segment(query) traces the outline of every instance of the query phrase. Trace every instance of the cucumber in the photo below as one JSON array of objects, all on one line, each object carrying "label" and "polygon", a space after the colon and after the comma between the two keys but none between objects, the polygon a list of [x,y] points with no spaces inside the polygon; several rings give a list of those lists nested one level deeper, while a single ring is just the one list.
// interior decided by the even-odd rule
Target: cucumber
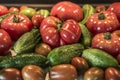
[{"label": "cucumber", "polygon": [[59,47],[58,47],[54,49],[48,54],[47,58],[49,65],[53,66],[56,65],[66,63],[70,63],[72,58],[78,56],[80,56],[83,50],[84,50],[84,46],[78,43],[75,44],[67,45],[66,45]]},{"label": "cucumber", "polygon": [[101,50],[93,48],[88,49],[84,50],[82,56],[88,63],[91,67],[97,67],[105,69],[109,67],[114,67],[118,68],[119,66],[119,65],[116,59],[109,54]]},{"label": "cucumber", "polygon": [[31,31],[24,34],[17,40],[13,46],[13,50],[17,53],[16,54],[28,53],[30,53],[34,52],[34,50],[37,44],[40,43],[41,38],[40,34],[39,29],[32,29]]},{"label": "cucumber", "polygon": [[92,38],[91,33],[90,32],[84,24],[80,23],[79,23],[81,30],[82,34],[80,39],[80,43],[84,45],[85,48],[89,48],[91,44]]},{"label": "cucumber", "polygon": [[89,4],[84,4],[82,8],[84,16],[84,18],[81,22],[82,24],[86,24],[87,21],[90,16],[95,13],[95,10],[93,6]]},{"label": "cucumber", "polygon": [[0,62],[0,68],[7,68],[11,67],[16,68],[20,68],[20,69],[26,65],[32,64],[33,65],[37,65],[43,67],[47,66],[46,65],[45,63],[47,59],[46,57],[38,54],[22,54],[20,55],[14,56],[10,56],[7,58],[6,58]]}]

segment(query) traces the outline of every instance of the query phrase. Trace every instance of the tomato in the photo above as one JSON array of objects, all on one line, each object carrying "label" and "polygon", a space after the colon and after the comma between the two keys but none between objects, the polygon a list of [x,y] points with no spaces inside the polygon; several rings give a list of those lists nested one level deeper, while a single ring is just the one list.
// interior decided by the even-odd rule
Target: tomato
[{"label": "tomato", "polygon": [[50,17],[45,18],[42,22],[40,26],[40,32],[44,43],[46,43],[52,47],[54,47],[52,48],[67,44],[77,43],[81,35],[81,30],[79,25],[76,21],[72,19],[66,20],[66,21],[62,23],[62,21],[61,21],[57,18],[53,16],[48,16]]},{"label": "tomato", "polygon": [[106,9],[105,5],[100,5],[96,6],[95,10],[96,8],[96,12],[100,12],[99,13],[106,10]]},{"label": "tomato", "polygon": [[81,21],[83,18],[83,12],[81,7],[79,7],[81,6],[77,4],[69,1],[63,1],[56,3],[52,8],[50,14],[51,16],[55,16],[61,19],[62,20],[73,19],[77,21]]},{"label": "tomato", "polygon": [[8,8],[4,5],[0,5],[0,16],[1,16],[8,13]]},{"label": "tomato", "polygon": [[120,78],[120,74],[119,70],[116,69],[112,67],[108,67],[105,71],[105,76],[106,80],[119,80]]},{"label": "tomato", "polygon": [[93,48],[97,48],[105,51],[114,56],[117,56],[119,54],[120,50],[120,36],[119,38],[116,34],[112,34],[108,32],[109,33],[100,33],[94,36],[92,40],[92,46]]},{"label": "tomato", "polygon": [[22,70],[22,74],[23,80],[45,80],[45,74],[42,68],[38,66],[34,65],[27,65],[23,67]]},{"label": "tomato", "polygon": [[120,30],[114,30],[116,31],[112,32],[120,37]]},{"label": "tomato", "polygon": [[20,70],[19,70],[15,68],[5,68],[1,70],[0,71],[0,80],[22,80],[22,78]]},{"label": "tomato", "polygon": [[118,63],[120,64],[120,51],[119,53],[116,58],[117,58]]},{"label": "tomato", "polygon": [[8,50],[12,47],[12,41],[10,36],[5,30],[1,29],[0,30],[0,56],[6,55]]},{"label": "tomato", "polygon": [[21,6],[20,7],[20,11],[26,8],[28,8],[28,6],[27,5],[23,5]]},{"label": "tomato", "polygon": [[84,72],[88,70],[89,66],[87,62],[84,58],[78,57],[74,57],[71,62],[72,65],[75,66],[75,67],[77,70],[79,74],[84,74]]},{"label": "tomato", "polygon": [[44,43],[40,43],[42,44],[38,44],[35,49],[35,52],[41,55],[47,56],[51,50],[51,48],[48,44]]},{"label": "tomato", "polygon": [[108,7],[107,11],[111,11],[115,13],[120,23],[120,2],[115,2],[111,4],[108,6]]},{"label": "tomato", "polygon": [[[84,80],[104,80],[104,71],[101,69],[97,67],[92,67],[86,71],[84,75]],[[108,78],[107,80],[109,80]]]},{"label": "tomato", "polygon": [[9,10],[9,12],[19,12],[19,9],[16,7],[10,7]]},{"label": "tomato", "polygon": [[20,14],[26,15],[29,19],[33,18],[31,17],[36,14],[36,10],[32,8],[26,8],[22,10],[21,9]]},{"label": "tomato", "polygon": [[102,13],[96,13],[90,16],[89,19],[88,19],[86,24],[88,29],[89,29],[92,34],[94,35],[98,33],[107,32],[112,32],[116,30],[117,28],[118,30],[119,25],[120,25],[118,20],[116,16],[113,12],[107,11],[102,11]]},{"label": "tomato", "polygon": [[32,29],[33,25],[30,19],[24,15],[20,14],[15,14],[17,15],[12,14],[14,15],[11,15],[4,19],[1,24],[1,28],[7,31],[13,40],[17,40],[20,36],[26,32],[30,31]]},{"label": "tomato", "polygon": [[70,64],[59,64],[61,65],[57,65],[50,68],[49,74],[50,80],[76,80],[77,78],[77,72],[75,67]]},{"label": "tomato", "polygon": [[38,29],[41,23],[44,18],[43,16],[39,14],[35,14],[34,16],[33,14],[32,21],[33,25],[37,27]]}]

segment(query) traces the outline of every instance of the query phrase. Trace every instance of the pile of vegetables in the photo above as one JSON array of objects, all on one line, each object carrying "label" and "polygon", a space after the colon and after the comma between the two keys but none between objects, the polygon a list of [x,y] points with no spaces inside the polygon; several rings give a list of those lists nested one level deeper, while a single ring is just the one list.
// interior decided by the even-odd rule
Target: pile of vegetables
[{"label": "pile of vegetables", "polygon": [[101,5],[95,6],[88,4],[79,5],[75,3],[68,1],[62,1],[53,5],[52,10],[42,9],[35,9],[31,7],[25,5],[18,7],[8,7],[4,5],[0,4],[0,80],[120,80],[120,23],[120,2],[116,2],[112,3],[108,6]]}]

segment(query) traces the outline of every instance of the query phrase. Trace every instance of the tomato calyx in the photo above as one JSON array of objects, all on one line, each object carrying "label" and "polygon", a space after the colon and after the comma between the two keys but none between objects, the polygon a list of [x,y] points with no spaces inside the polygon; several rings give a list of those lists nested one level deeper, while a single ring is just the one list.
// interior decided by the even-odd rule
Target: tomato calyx
[{"label": "tomato calyx", "polygon": [[105,18],[105,17],[104,13],[100,13],[98,16],[99,21],[100,20],[104,20]]},{"label": "tomato calyx", "polygon": [[18,18],[15,14],[13,18],[13,23],[19,23],[20,22],[20,18]]},{"label": "tomato calyx", "polygon": [[111,33],[109,32],[105,33],[103,33],[104,37],[104,39],[108,39],[107,40],[111,39]]}]

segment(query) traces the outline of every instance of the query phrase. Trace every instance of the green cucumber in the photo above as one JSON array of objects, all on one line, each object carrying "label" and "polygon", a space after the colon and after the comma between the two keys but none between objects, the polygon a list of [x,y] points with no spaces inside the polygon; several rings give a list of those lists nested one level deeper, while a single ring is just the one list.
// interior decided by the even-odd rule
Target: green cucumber
[{"label": "green cucumber", "polygon": [[109,54],[103,51],[103,50],[92,48],[88,49],[87,49],[83,51],[82,57],[87,61],[90,66],[95,67],[99,67],[104,69],[110,67],[117,67],[115,68],[119,67],[119,65],[116,59]]},{"label": "green cucumber", "polygon": [[37,65],[43,67],[47,66],[46,65],[46,63],[45,63],[47,59],[46,57],[38,54],[23,54],[15,56],[10,56],[7,58],[6,58],[0,62],[0,68],[7,68],[11,67],[16,68],[21,68],[25,66],[26,65],[32,64],[33,65]]},{"label": "green cucumber", "polygon": [[31,31],[24,34],[17,40],[13,46],[13,48],[17,55],[18,54],[26,53],[30,53],[34,52],[34,50],[37,44],[40,43],[41,36],[40,35],[39,29],[32,29]]},{"label": "green cucumber", "polygon": [[87,21],[90,16],[95,13],[95,10],[93,6],[89,4],[84,4],[82,8],[83,10],[84,18],[81,22],[82,24],[86,24]]},{"label": "green cucumber", "polygon": [[68,45],[66,45],[59,47],[58,47],[54,49],[49,53],[47,57],[48,63],[52,66],[65,63],[70,63],[72,58],[78,56],[80,56],[83,50],[84,50],[84,46],[78,43],[74,44]]},{"label": "green cucumber", "polygon": [[91,33],[90,32],[84,24],[80,23],[79,24],[81,29],[82,35],[80,39],[80,43],[82,43],[85,47],[86,48],[90,47],[92,39]]}]

